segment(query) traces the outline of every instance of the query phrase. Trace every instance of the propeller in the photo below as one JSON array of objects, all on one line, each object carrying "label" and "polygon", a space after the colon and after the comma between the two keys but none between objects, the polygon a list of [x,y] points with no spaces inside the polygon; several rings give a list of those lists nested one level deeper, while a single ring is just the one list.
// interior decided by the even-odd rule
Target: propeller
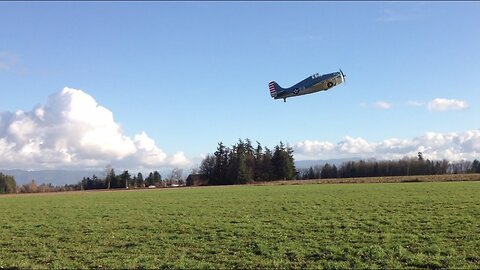
[{"label": "propeller", "polygon": [[345,76],[346,78],[346,76],[340,68],[339,67],[340,74],[341,72],[343,82],[346,84]]}]

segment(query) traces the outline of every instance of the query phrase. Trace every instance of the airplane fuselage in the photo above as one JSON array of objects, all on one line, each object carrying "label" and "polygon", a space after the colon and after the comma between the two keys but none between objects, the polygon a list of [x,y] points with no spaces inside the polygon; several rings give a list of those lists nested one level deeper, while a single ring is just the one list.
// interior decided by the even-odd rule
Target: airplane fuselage
[{"label": "airplane fuselage", "polygon": [[291,97],[304,95],[320,91],[325,91],[331,88],[344,82],[344,79],[341,72],[335,72],[327,74],[321,75],[317,73],[308,77],[296,84],[291,87],[287,88],[281,88],[274,82],[276,85],[274,93],[271,92],[273,99],[285,99]]}]

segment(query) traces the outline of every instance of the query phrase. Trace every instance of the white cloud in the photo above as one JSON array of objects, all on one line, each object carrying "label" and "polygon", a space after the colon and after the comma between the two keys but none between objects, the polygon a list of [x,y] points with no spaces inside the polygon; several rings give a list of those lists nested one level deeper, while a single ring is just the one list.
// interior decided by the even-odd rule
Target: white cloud
[{"label": "white cloud", "polygon": [[160,149],[156,145],[154,140],[149,137],[144,131],[140,134],[135,135],[134,140],[136,147],[139,151],[140,155],[136,158],[143,161],[143,163],[148,164],[152,166],[159,162],[163,163],[166,159],[167,155]]},{"label": "white cloud", "polygon": [[393,23],[394,22],[405,22],[414,20],[418,17],[417,16],[411,13],[408,14],[397,11],[399,10],[395,10],[390,8],[382,10],[380,15],[377,19],[378,21],[385,22]]},{"label": "white cloud", "polygon": [[421,107],[425,104],[424,103],[417,101],[409,101],[407,104],[408,106],[413,107]]},{"label": "white cloud", "polygon": [[180,152],[169,158],[145,132],[136,135],[132,138],[124,134],[119,124],[115,122],[112,112],[98,104],[91,96],[80,90],[65,88],[60,92],[50,96],[46,105],[38,106],[29,112],[20,111],[0,113],[0,163],[5,168],[41,169],[50,168],[70,168],[103,167],[108,164],[115,166],[150,168],[155,168],[177,166],[189,164],[189,160]]},{"label": "white cloud", "polygon": [[365,108],[375,108],[379,109],[386,110],[390,109],[392,106],[392,104],[384,101],[376,101],[378,102],[368,104],[370,103],[363,102],[359,103],[359,106]]},{"label": "white cloud", "polygon": [[306,140],[298,143],[294,146],[303,149],[304,152],[308,154],[311,153],[326,152],[330,152],[335,149],[335,145],[329,142],[323,142]]},{"label": "white cloud", "polygon": [[17,55],[11,52],[3,51],[1,51],[0,54],[0,71],[8,71],[10,70],[18,64],[18,59]]},{"label": "white cloud", "polygon": [[361,138],[353,138],[349,136],[345,136],[344,139],[337,144],[337,149],[341,152],[347,154],[371,153],[374,149],[371,144],[370,144],[365,140]]},{"label": "white cloud", "polygon": [[383,101],[379,101],[375,103],[375,107],[377,108],[387,110],[385,109],[390,109],[392,105],[390,103]]},{"label": "white cloud", "polygon": [[[416,156],[418,152],[422,152],[425,158],[436,160],[447,159],[453,161],[465,159],[471,160],[480,158],[480,130],[473,130],[460,133],[443,133],[428,132],[421,136],[410,139],[402,139],[392,138],[384,140],[381,142],[369,142],[362,138],[354,138],[347,136],[336,144],[324,141],[303,141],[293,145],[295,159],[300,160],[329,159],[358,157],[365,158],[390,159],[400,159],[406,156]],[[316,145],[327,145],[331,146],[327,148],[319,147],[311,147]]]},{"label": "white cloud", "polygon": [[468,104],[465,101],[453,99],[437,98],[428,103],[428,109],[431,111],[436,111],[457,110],[463,110],[467,108],[468,108]]},{"label": "white cloud", "polygon": [[186,157],[183,152],[177,152],[170,158],[169,163],[174,167],[182,167],[190,165],[190,162]]}]

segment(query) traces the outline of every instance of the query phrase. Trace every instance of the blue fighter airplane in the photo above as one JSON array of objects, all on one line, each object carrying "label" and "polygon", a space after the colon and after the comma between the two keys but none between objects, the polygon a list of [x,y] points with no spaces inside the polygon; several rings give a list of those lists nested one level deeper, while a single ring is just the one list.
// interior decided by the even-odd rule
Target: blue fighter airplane
[{"label": "blue fighter airplane", "polygon": [[283,88],[278,85],[275,81],[271,81],[269,84],[270,95],[275,99],[283,99],[285,103],[287,98],[297,96],[308,94],[320,91],[325,91],[335,86],[345,82],[345,76],[341,69],[339,70],[341,71],[322,75],[320,75],[317,73],[310,76],[298,83],[288,88]]}]

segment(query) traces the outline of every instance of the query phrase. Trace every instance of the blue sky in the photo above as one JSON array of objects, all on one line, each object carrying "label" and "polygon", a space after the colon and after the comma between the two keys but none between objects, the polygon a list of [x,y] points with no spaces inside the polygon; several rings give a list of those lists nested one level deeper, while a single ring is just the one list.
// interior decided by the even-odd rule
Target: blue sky
[{"label": "blue sky", "polygon": [[[212,153],[220,140],[229,146],[241,138],[249,138],[271,148],[281,140],[293,146],[298,159],[324,159],[353,156],[385,158],[407,155],[423,149],[432,158],[471,158],[480,153],[480,135],[478,123],[480,92],[480,2],[310,2],[0,2],[0,112],[13,114],[19,110],[32,113],[36,107],[47,106],[49,100],[70,95],[68,101],[85,94],[111,113],[122,134],[130,144],[139,133],[154,141],[157,153],[165,154],[167,159],[181,152],[186,161],[176,165],[194,166],[204,154]],[[62,167],[62,163],[42,159],[43,144],[25,150],[15,133],[21,121],[18,116],[0,119],[0,153],[20,157],[1,161],[4,167]],[[314,73],[330,73],[339,69],[345,71],[347,83],[324,92],[288,99],[286,103],[270,98],[267,82],[274,80],[286,88]],[[128,163],[130,154],[137,151],[140,139],[121,156],[109,155],[107,150],[93,157],[77,154],[79,145],[50,146],[49,153],[67,151],[75,164],[75,157],[100,161],[90,166],[119,162],[117,166],[150,166],[144,163]],[[64,137],[51,135],[58,123],[36,120],[23,138],[24,143],[33,141],[32,136],[43,142],[51,136],[63,142],[72,129],[61,129]],[[22,154],[35,152],[39,157],[26,162]],[[52,114],[62,109],[53,110],[66,102],[50,103]],[[80,90],[82,95],[62,91],[65,87]],[[152,166],[171,166],[175,163],[148,163]],[[9,128],[17,120],[16,129]]]}]

